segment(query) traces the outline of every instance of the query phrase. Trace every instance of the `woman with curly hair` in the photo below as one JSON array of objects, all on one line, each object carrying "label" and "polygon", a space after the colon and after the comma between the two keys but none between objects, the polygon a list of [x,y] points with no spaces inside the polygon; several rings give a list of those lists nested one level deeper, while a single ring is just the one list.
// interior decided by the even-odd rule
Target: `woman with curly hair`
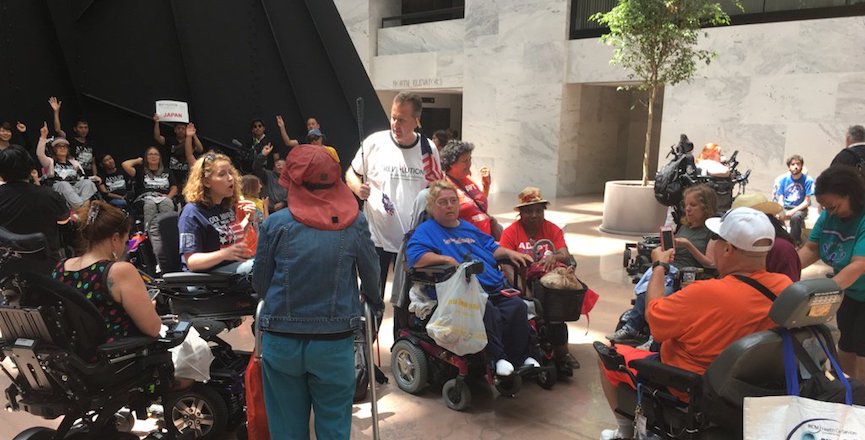
[{"label": "woman with curly hair", "polygon": [[[249,237],[245,236],[251,228],[245,228],[249,223],[255,221],[255,204],[241,199],[240,176],[227,156],[210,152],[197,159],[191,169],[183,194],[187,202],[179,216],[180,252],[184,270],[193,271],[208,271],[224,263],[245,262],[254,256],[255,243],[247,243]],[[227,270],[247,271],[246,266],[239,263],[225,268]]]},{"label": "woman with curly hair", "polygon": [[502,232],[502,228],[495,218],[488,214],[489,205],[488,200],[489,187],[490,183],[488,171],[485,167],[481,169],[482,187],[478,186],[471,178],[472,153],[475,147],[472,143],[456,140],[451,140],[440,150],[440,156],[442,168],[445,172],[447,181],[451,183],[457,190],[460,201],[459,217],[475,226],[483,232],[499,241]]}]

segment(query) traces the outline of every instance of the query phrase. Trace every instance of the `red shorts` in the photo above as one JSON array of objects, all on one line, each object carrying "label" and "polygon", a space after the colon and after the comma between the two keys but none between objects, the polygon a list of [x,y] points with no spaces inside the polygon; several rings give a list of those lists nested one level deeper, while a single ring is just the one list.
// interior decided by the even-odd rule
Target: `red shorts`
[{"label": "red shorts", "polygon": [[[645,350],[638,349],[631,346],[621,344],[616,346],[616,350],[624,357],[626,367],[632,360],[643,359],[649,357],[658,353]],[[604,369],[604,372],[609,382],[614,386],[624,383],[635,389],[636,389],[629,375],[622,371],[613,371]],[[636,375],[637,371],[633,368],[629,367],[628,368],[632,374]]]}]

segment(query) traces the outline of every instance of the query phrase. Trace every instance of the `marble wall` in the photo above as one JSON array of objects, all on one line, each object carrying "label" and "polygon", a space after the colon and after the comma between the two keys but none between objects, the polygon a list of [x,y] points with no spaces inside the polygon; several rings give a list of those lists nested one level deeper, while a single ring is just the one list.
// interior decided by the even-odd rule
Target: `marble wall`
[{"label": "marble wall", "polygon": [[693,81],[666,88],[662,139],[671,144],[681,131],[687,133],[695,143],[716,142],[728,153],[739,149],[740,169],[752,169],[749,189],[770,193],[775,176],[786,171],[785,159],[792,154],[802,154],[810,174],[815,177],[828,166],[834,156],[843,146],[845,129],[852,124],[865,124],[865,43],[865,16],[714,28],[702,45],[718,53],[718,58]]},{"label": "marble wall", "polygon": [[[613,178],[639,178],[646,111],[630,109],[635,99],[614,91],[615,86],[633,83],[623,68],[608,63],[613,50],[595,39],[567,40],[569,0],[466,0],[465,19],[379,30],[381,17],[400,13],[397,0],[335,0],[375,87],[379,92],[405,90],[452,93],[463,91],[463,138],[476,143],[475,166],[490,166],[496,174],[493,191],[516,192],[528,185],[538,186],[550,197],[600,191],[604,181]],[[865,16],[711,28],[700,44],[719,53],[711,65],[700,69],[694,81],[666,87],[662,107],[657,109],[656,145],[661,145],[651,160],[665,162],[666,146],[676,142],[680,133],[687,133],[696,143],[717,142],[729,153],[738,148],[742,167],[752,169],[751,188],[769,191],[775,176],[785,170],[784,159],[795,152],[804,156],[810,173],[817,176],[841,147],[846,127],[865,120]],[[609,140],[615,137],[621,149],[611,149]]]}]

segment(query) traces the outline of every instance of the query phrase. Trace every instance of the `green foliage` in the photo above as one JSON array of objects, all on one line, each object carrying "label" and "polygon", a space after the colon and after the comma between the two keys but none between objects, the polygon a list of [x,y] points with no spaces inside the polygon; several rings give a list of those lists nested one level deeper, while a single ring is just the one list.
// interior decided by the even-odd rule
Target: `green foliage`
[{"label": "green foliage", "polygon": [[695,48],[702,26],[729,24],[729,16],[723,11],[718,3],[706,0],[619,0],[618,5],[609,12],[594,14],[591,19],[609,28],[609,32],[601,37],[601,41],[616,48],[610,63],[621,65],[629,71],[630,78],[640,80],[640,89],[646,90],[667,84],[674,84],[691,79],[695,74],[698,63],[702,62],[708,65],[715,56],[714,52]]}]

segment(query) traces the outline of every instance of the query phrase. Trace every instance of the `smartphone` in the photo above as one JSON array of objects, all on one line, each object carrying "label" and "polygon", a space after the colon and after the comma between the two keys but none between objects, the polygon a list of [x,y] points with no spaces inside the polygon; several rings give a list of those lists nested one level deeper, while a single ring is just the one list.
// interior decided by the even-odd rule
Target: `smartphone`
[{"label": "smartphone", "polygon": [[519,296],[520,292],[520,291],[516,289],[512,288],[501,289],[501,294],[507,297]]},{"label": "smartphone", "polygon": [[673,249],[675,247],[674,240],[673,230],[671,226],[665,225],[660,228],[660,245],[663,250]]}]

